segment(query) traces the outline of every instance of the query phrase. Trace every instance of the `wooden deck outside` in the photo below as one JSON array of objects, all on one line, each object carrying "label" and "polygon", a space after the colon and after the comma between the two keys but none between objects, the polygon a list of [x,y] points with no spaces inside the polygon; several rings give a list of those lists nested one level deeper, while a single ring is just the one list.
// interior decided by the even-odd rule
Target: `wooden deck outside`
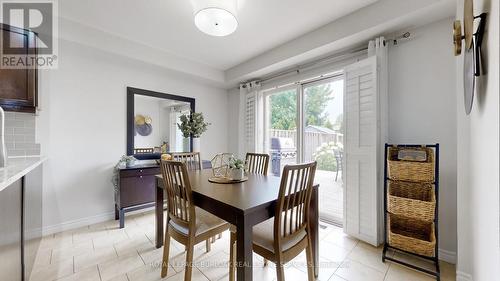
[{"label": "wooden deck outside", "polygon": [[335,181],[335,177],[336,173],[328,171],[316,170],[316,182],[320,184],[319,193],[319,211],[320,219],[337,224],[342,224],[343,216],[343,197],[342,176],[340,171],[337,179],[339,180]]}]

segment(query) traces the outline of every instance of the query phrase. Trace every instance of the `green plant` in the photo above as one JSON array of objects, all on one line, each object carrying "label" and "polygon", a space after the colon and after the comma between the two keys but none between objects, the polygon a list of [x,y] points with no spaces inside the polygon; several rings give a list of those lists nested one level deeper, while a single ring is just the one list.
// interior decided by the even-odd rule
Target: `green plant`
[{"label": "green plant", "polygon": [[195,138],[199,138],[207,129],[210,123],[205,122],[203,114],[201,113],[192,112],[191,114],[184,114],[180,116],[180,123],[177,124],[183,135],[183,137],[187,138],[191,136],[191,135]]},{"label": "green plant", "polygon": [[123,155],[117,163],[114,168],[113,173],[112,180],[111,180],[114,187],[117,188],[118,188],[118,179],[119,169],[122,167],[126,166],[127,162],[134,162],[138,160],[135,158],[136,157]]},{"label": "green plant", "polygon": [[229,168],[234,169],[244,169],[245,165],[244,161],[235,157],[231,157],[229,161]]},{"label": "green plant", "polygon": [[317,166],[318,170],[331,171],[336,171],[337,167],[337,164],[334,151],[339,149],[341,149],[332,142],[329,143],[324,143],[320,146],[318,147],[316,151],[313,155],[314,158],[317,162]]}]

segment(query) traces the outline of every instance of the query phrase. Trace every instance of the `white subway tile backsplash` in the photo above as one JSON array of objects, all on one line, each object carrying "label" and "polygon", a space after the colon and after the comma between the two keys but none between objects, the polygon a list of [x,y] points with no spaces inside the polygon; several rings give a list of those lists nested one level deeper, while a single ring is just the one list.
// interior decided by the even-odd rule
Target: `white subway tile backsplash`
[{"label": "white subway tile backsplash", "polygon": [[30,128],[34,129],[36,125],[36,124],[35,120],[28,120],[24,122],[25,129],[26,128]]},{"label": "white subway tile backsplash", "polygon": [[40,149],[40,145],[39,144],[31,143],[15,143],[15,149],[24,150],[35,150]]},{"label": "white subway tile backsplash", "polygon": [[20,150],[12,149],[9,151],[8,149],[8,153],[7,155],[8,157],[13,156],[27,156],[26,151],[24,150]]},{"label": "white subway tile backsplash", "polygon": [[16,128],[14,127],[20,128],[24,128],[25,126],[25,121],[21,120],[11,119],[7,119],[5,125],[11,127]]},{"label": "white subway tile backsplash", "polygon": [[18,127],[14,127],[14,135],[26,135],[35,134],[35,130],[34,132],[33,128]]},{"label": "white subway tile backsplash", "polygon": [[24,142],[33,143],[35,143],[35,135],[27,135],[23,136],[24,138]]},{"label": "white subway tile backsplash", "polygon": [[14,113],[15,119],[22,120],[34,120],[34,117],[36,117],[32,114],[26,113],[22,113],[16,112]]},{"label": "white subway tile backsplash", "polygon": [[[13,142],[19,143],[23,143],[26,142],[25,139],[25,135],[13,135],[14,139]],[[34,144],[34,139],[33,142]]]},{"label": "white subway tile backsplash", "polygon": [[25,156],[40,155],[40,145],[35,142],[35,128],[36,126],[35,115],[27,113],[22,113],[6,112],[5,117],[6,117],[5,124],[5,138],[8,156]]}]

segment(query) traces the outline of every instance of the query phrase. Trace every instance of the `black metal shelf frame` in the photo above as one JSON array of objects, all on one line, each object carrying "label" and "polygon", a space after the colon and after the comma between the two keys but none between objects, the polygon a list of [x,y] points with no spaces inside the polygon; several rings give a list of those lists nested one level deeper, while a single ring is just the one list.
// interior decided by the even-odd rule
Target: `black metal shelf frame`
[{"label": "black metal shelf frame", "polygon": [[[382,261],[384,262],[388,260],[425,273],[434,276],[439,281],[440,277],[439,254],[438,255],[439,245],[439,231],[438,233],[439,225],[439,149],[439,143],[423,145],[415,144],[389,144],[385,143],[384,166],[384,222],[385,242],[382,255]],[[434,221],[435,239],[436,237],[435,253],[434,257],[428,257],[403,250],[389,245],[388,240],[387,227],[387,183],[388,177],[387,164],[388,148],[392,147],[417,147],[434,148],[435,152],[435,176],[434,180],[436,203]],[[421,258],[422,259],[428,260],[433,262],[435,267],[435,272],[397,259],[386,255],[387,249],[391,249]]]}]

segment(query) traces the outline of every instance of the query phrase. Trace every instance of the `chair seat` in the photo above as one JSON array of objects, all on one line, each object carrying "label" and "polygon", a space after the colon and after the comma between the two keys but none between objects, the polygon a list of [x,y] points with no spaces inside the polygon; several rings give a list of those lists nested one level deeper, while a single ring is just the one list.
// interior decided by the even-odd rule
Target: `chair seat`
[{"label": "chair seat", "polygon": [[[195,236],[197,236],[214,229],[228,223],[225,221],[197,207],[195,208],[196,216],[196,229]],[[172,221],[170,221],[169,224],[172,227],[178,232],[183,234],[187,236],[188,234],[188,228],[179,225]]]},{"label": "chair seat", "polygon": [[[254,226],[253,229],[253,243],[274,253],[274,218],[272,218]],[[294,246],[302,240],[307,234],[305,230],[301,230],[294,235],[293,239],[286,241],[281,245],[282,247],[281,251],[286,251]]]}]

